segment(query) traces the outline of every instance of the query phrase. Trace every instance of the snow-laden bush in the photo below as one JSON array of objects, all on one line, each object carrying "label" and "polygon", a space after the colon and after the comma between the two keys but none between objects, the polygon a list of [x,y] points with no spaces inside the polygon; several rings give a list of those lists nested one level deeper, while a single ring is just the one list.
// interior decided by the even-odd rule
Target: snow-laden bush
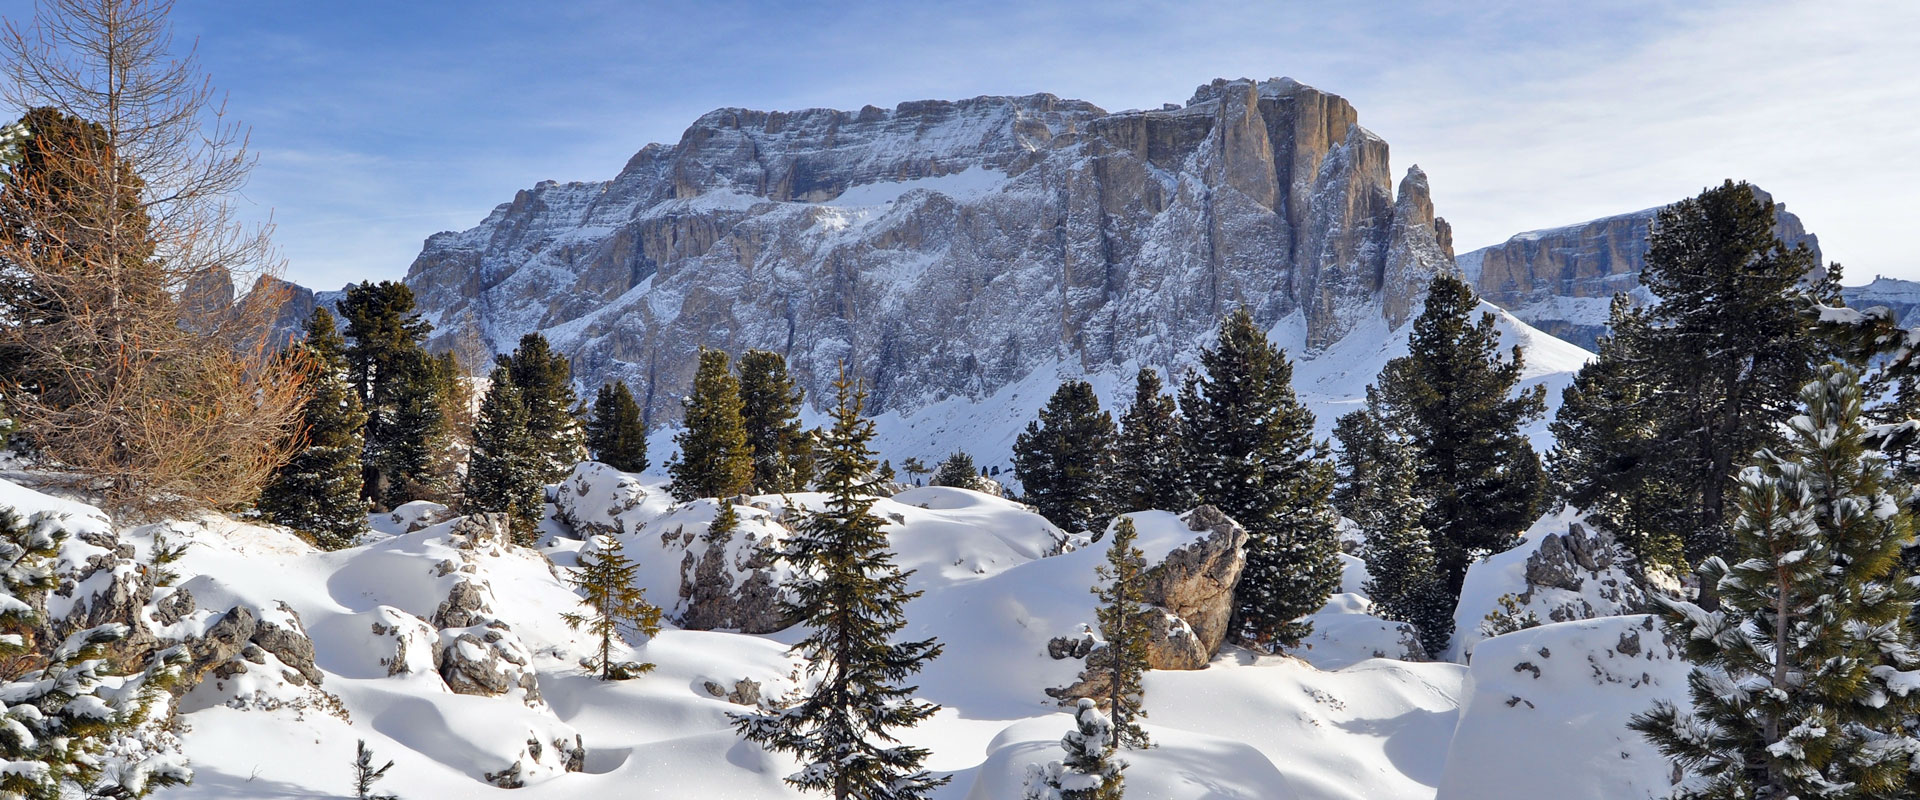
[{"label": "snow-laden bush", "polygon": [[175,677],[181,660],[177,648],[161,652],[143,673],[115,675],[104,648],[128,636],[125,624],[111,623],[76,631],[55,644],[37,641],[34,630],[44,598],[56,582],[52,562],[65,532],[55,515],[43,512],[25,520],[12,509],[0,509],[0,665],[0,787],[0,797],[60,798],[67,789],[80,789],[90,796],[138,797],[157,787],[183,783],[191,777],[183,762],[158,748],[127,745],[143,736],[150,713],[162,699],[164,686]]},{"label": "snow-laden bush", "polygon": [[1111,719],[1091,699],[1081,698],[1076,709],[1076,729],[1068,732],[1060,741],[1067,754],[1067,760],[1029,765],[1023,800],[1117,800],[1121,795],[1123,764],[1113,759],[1113,736]]}]

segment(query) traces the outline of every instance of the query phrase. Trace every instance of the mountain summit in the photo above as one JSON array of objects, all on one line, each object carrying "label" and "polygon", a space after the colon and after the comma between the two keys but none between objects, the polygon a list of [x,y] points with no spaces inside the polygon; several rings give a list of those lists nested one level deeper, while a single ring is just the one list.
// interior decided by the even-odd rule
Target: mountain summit
[{"label": "mountain summit", "polygon": [[1116,113],[1048,94],[902,103],[894,108],[768,112],[729,108],[706,113],[673,145],[647,145],[608,182],[541,183],[496,208],[478,227],[431,236],[405,278],[436,330],[434,343],[481,365],[537,329],[569,356],[588,385],[619,378],[635,386],[652,424],[672,422],[700,346],[781,351],[812,398],[822,396],[843,362],[871,388],[874,411],[909,414],[945,399],[981,400],[1032,375],[1186,365],[1226,311],[1244,305],[1298,357],[1319,354],[1364,327],[1374,338],[1411,318],[1432,275],[1453,265],[1449,227],[1434,214],[1424,173],[1410,168],[1395,191],[1386,142],[1360,126],[1355,108],[1338,96],[1283,79],[1211,81],[1183,105]]}]

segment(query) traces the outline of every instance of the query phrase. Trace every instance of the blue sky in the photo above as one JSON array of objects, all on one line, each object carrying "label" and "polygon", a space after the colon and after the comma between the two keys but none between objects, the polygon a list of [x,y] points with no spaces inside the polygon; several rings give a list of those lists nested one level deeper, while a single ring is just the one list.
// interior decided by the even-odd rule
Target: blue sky
[{"label": "blue sky", "polygon": [[[1802,216],[1855,284],[1879,273],[1920,279],[1920,250],[1912,234],[1920,191],[1920,3],[1404,2],[789,3],[785,2],[260,2],[256,0],[178,0],[175,35],[197,43],[204,67],[230,96],[230,113],[251,125],[259,164],[244,198],[248,215],[275,218],[290,277],[317,288],[402,275],[427,234],[473,226],[495,205],[540,180],[608,179],[646,142],[673,142],[697,115],[721,105],[774,109],[893,105],[904,100],[1050,92],[1115,110],[1182,101],[1209,78],[1290,76],[1352,100],[1364,124],[1391,143],[1395,172],[1417,162],[1430,174],[1437,211],[1453,222],[1462,251],[1520,232],[1669,202],[1729,176],[1763,185]],[[0,15],[19,19],[31,13],[31,0],[0,0]]]}]

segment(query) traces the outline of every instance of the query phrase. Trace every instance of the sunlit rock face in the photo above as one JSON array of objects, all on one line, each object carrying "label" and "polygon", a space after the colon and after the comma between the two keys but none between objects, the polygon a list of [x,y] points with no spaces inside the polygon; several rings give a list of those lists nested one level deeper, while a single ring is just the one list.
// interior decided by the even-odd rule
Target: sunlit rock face
[{"label": "sunlit rock face", "polygon": [[782,352],[813,399],[828,395],[842,363],[870,389],[869,412],[911,411],[944,398],[982,398],[1048,364],[1085,372],[1131,364],[1187,364],[1224,313],[1244,304],[1267,327],[1294,317],[1297,340],[1279,343],[1308,358],[1375,317],[1397,326],[1413,313],[1431,275],[1453,266],[1449,229],[1433,212],[1425,175],[1414,167],[1395,186],[1386,143],[1363,128],[1346,100],[1287,79],[1212,81],[1183,105],[1117,113],[1047,94],[904,103],[892,109],[763,111],[720,109],[699,118],[674,145],[648,145],[608,182],[541,183],[501,205],[472,230],[432,236],[406,276],[435,331],[434,347],[458,351],[477,369],[529,331],[543,331],[573,361],[584,386],[619,377],[634,386],[652,424],[672,422],[700,346]]}]

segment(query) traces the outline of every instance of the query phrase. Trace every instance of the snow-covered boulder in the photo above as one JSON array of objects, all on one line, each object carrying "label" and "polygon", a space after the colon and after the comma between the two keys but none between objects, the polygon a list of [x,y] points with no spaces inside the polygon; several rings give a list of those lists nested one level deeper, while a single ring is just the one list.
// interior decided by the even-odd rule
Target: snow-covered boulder
[{"label": "snow-covered boulder", "polygon": [[1625,726],[1632,715],[1650,709],[1657,700],[1686,703],[1686,677],[1691,668],[1657,619],[1646,614],[1549,624],[1483,640],[1475,650],[1460,714],[1438,790],[1438,800],[1475,800],[1498,797],[1594,800],[1664,797],[1672,784],[1672,768],[1653,746]]},{"label": "snow-covered boulder", "polygon": [[[1662,575],[1649,576],[1605,529],[1582,519],[1576,511],[1564,509],[1539,519],[1524,535],[1521,545],[1469,566],[1455,614],[1455,630],[1451,651],[1464,660],[1471,656],[1476,645],[1491,633],[1484,624],[1489,613],[1517,618],[1508,627],[1630,614],[1649,610],[1649,592],[1669,592],[1673,589]],[[1503,606],[1502,598],[1509,596],[1511,609]]]},{"label": "snow-covered boulder", "polygon": [[372,635],[367,651],[369,659],[377,668],[376,674],[384,674],[389,677],[425,674],[438,674],[440,655],[437,631],[423,619],[383,604],[370,612],[369,629]]},{"label": "snow-covered boulder", "polygon": [[496,696],[512,694],[530,706],[538,706],[543,703],[531,652],[506,623],[492,619],[487,623],[464,628],[441,630],[440,674],[450,690],[457,694]]},{"label": "snow-covered boulder", "polygon": [[390,535],[402,535],[416,532],[451,519],[454,515],[451,509],[443,504],[424,500],[405,503],[384,514],[369,515],[369,524],[373,530]]}]

